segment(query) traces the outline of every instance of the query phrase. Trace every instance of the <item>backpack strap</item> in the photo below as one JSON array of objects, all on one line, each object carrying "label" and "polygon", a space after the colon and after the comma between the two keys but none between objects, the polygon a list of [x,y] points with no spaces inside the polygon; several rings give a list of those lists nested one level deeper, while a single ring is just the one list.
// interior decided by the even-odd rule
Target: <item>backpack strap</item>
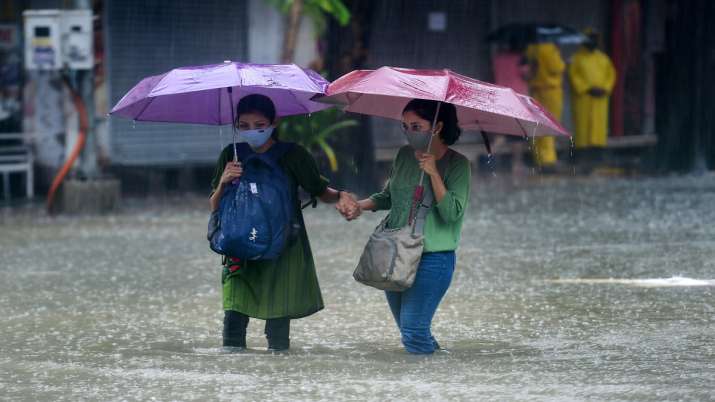
[{"label": "backpack strap", "polygon": [[245,161],[250,155],[254,154],[254,152],[248,144],[244,142],[239,142],[241,143],[235,143],[237,155],[238,155],[239,161]]},{"label": "backpack strap", "polygon": [[294,148],[296,144],[292,142],[277,141],[269,150],[266,155],[272,158],[277,162],[285,155]]},{"label": "backpack strap", "polygon": [[[296,146],[296,143],[290,142],[285,142],[279,141],[273,145],[269,151],[270,155],[268,156],[273,159],[277,165],[279,160]],[[301,203],[300,198],[297,193],[295,196],[299,203],[298,205],[301,210],[303,210],[312,205],[312,208],[316,208],[318,201],[316,197],[312,197],[304,204]]]},{"label": "backpack strap", "polygon": [[[296,146],[296,143],[290,142],[277,141],[265,154],[257,154],[245,143],[236,144],[245,146],[244,149],[238,149],[239,158],[243,161],[245,161],[249,158],[258,158],[267,163],[274,169],[280,169],[279,162],[282,158]],[[317,200],[314,196],[304,205],[300,205],[300,200],[298,195],[296,193],[295,197],[299,202],[299,208],[302,210],[311,205],[314,209],[317,205]]]},{"label": "backpack strap", "polygon": [[[283,156],[293,149],[296,144],[292,142],[288,142],[278,141],[273,145],[265,155],[269,156],[276,162],[280,160]],[[239,160],[243,161],[255,153],[251,147],[247,143],[243,142],[236,142],[235,145]]]},{"label": "backpack strap", "polygon": [[278,141],[267,151],[260,154],[253,151],[247,143],[237,143],[237,152],[240,160],[244,161],[251,157],[257,156],[264,160],[268,159],[275,164],[279,162],[283,156],[293,149],[296,144],[291,142],[286,142]]},{"label": "backpack strap", "polygon": [[295,144],[293,143],[276,142],[267,152],[261,153],[251,152],[246,158],[241,160],[246,163],[253,159],[257,159],[268,165],[273,169],[277,171],[282,172],[279,162],[284,155],[293,148]]}]

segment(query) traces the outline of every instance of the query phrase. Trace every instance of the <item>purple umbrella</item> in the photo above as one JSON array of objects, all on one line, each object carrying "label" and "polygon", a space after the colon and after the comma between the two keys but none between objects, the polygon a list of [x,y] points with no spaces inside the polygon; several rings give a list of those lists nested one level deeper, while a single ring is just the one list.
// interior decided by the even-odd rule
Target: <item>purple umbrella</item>
[{"label": "purple umbrella", "polygon": [[275,105],[278,116],[285,116],[311,113],[325,109],[331,106],[311,101],[312,96],[325,93],[328,83],[323,77],[313,71],[293,65],[252,64],[236,62],[224,62],[223,64],[185,67],[174,69],[164,74],[145,78],[134,87],[116,104],[109,114],[141,121],[224,125],[233,123],[234,108],[240,98],[250,94],[260,94],[269,97]]}]

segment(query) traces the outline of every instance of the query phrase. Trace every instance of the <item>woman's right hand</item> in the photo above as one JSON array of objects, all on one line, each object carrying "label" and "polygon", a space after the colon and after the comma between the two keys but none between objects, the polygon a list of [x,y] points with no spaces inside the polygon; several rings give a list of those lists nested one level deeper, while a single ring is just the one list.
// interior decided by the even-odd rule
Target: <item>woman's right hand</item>
[{"label": "woman's right hand", "polygon": [[236,179],[240,178],[242,176],[243,170],[241,163],[237,162],[229,161],[226,165],[224,169],[223,173],[220,179],[220,184],[224,185],[229,183]]}]

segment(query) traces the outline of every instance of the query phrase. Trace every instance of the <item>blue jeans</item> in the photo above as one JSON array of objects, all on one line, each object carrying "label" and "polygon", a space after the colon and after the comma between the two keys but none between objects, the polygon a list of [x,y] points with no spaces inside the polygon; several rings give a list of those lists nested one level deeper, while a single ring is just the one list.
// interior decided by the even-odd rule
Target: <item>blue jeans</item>
[{"label": "blue jeans", "polygon": [[401,292],[386,291],[387,300],[401,334],[402,342],[408,352],[418,354],[430,354],[440,347],[430,331],[432,319],[440,302],[450,285],[456,261],[455,251],[447,252],[423,253],[413,286],[405,291]]}]

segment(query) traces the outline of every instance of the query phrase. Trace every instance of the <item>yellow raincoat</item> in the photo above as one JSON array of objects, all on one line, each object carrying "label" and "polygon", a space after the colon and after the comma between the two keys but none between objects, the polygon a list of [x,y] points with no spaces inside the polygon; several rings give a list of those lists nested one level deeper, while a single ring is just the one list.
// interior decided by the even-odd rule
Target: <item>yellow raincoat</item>
[{"label": "yellow raincoat", "polygon": [[[575,54],[569,68],[569,75],[572,91],[572,108],[575,136],[575,148],[580,149],[591,147],[605,147],[607,142],[608,113],[609,97],[615,84],[616,74],[614,67],[610,59],[606,54],[599,50],[590,51],[582,46]],[[593,97],[587,92],[594,87],[606,90],[606,96],[600,97]]]},{"label": "yellow raincoat", "polygon": [[[547,109],[560,122],[563,108],[563,92],[562,83],[565,64],[556,45],[552,43],[539,43],[529,45],[526,51],[526,56],[532,67],[533,75],[529,82],[531,96]],[[557,159],[555,148],[555,141],[553,137],[538,137],[535,141],[535,157],[539,166],[553,165]]]}]

